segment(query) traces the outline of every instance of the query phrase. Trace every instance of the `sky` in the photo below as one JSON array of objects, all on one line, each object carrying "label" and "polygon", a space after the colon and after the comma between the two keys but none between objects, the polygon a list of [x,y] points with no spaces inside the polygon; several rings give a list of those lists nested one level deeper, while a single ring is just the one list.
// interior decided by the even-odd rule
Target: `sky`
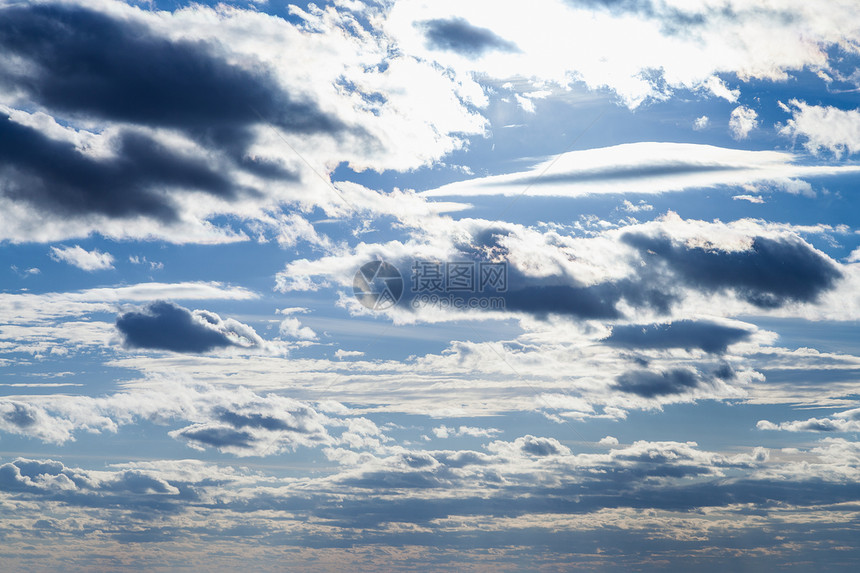
[{"label": "sky", "polygon": [[536,0],[526,3],[479,0],[335,0],[327,3],[74,0],[0,2],[0,560],[5,571],[49,571],[855,571],[860,563],[860,88],[860,13],[852,0]]}]

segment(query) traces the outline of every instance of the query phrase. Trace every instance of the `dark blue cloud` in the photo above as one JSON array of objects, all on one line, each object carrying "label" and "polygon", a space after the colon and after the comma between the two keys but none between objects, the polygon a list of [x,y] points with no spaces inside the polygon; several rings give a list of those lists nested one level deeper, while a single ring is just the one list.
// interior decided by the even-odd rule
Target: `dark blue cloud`
[{"label": "dark blue cloud", "polygon": [[0,51],[19,62],[13,66],[0,66],[0,89],[25,94],[33,104],[62,119],[111,122],[143,127],[176,129],[222,156],[221,165],[169,149],[129,127],[119,128],[113,157],[98,160],[78,152],[71,144],[51,140],[32,128],[20,126],[0,116],[0,194],[58,214],[82,215],[94,213],[115,217],[145,216],[167,221],[176,219],[176,208],[168,194],[178,189],[200,191],[230,200],[252,191],[235,184],[225,173],[229,166],[270,178],[297,180],[297,175],[274,163],[248,157],[246,152],[253,139],[252,127],[263,122],[297,133],[332,133],[343,129],[342,123],[319,110],[315,103],[292,98],[267,71],[249,71],[227,62],[218,44],[165,39],[142,24],[78,6],[22,4],[0,8]]},{"label": "dark blue cloud", "polygon": [[630,371],[620,375],[616,380],[614,387],[621,391],[647,398],[684,393],[698,386],[701,382],[700,378],[694,371],[684,368],[678,368],[663,372],[655,372],[644,370]]},{"label": "dark blue cloud", "polygon": [[232,447],[251,448],[255,440],[252,435],[246,431],[241,431],[228,427],[198,427],[192,426],[177,431],[176,435],[187,440],[219,448],[228,447]]},{"label": "dark blue cloud", "polygon": [[453,51],[463,54],[475,56],[480,55],[489,50],[514,51],[518,48],[514,44],[500,37],[490,30],[474,26],[462,18],[451,18],[449,19],[436,19],[423,22],[419,26],[423,28],[429,46],[436,49]]},{"label": "dark blue cloud", "polygon": [[236,428],[252,427],[253,428],[261,428],[269,430],[287,430],[297,432],[306,432],[306,429],[287,423],[286,421],[278,418],[257,413],[242,414],[222,408],[219,408],[214,412],[216,417],[219,421],[227,423]]},{"label": "dark blue cloud", "polygon": [[236,345],[224,333],[214,329],[195,319],[194,315],[187,309],[166,301],[155,301],[140,311],[130,311],[120,315],[116,322],[117,329],[124,335],[126,346],[133,348],[138,348],[168,350],[176,352],[201,353],[215,349]]},{"label": "dark blue cloud", "polygon": [[27,70],[3,68],[2,81],[22,89],[44,106],[81,116],[91,116],[151,126],[179,128],[201,139],[228,146],[245,135],[247,127],[263,120],[290,131],[305,133],[338,130],[341,124],[323,113],[311,102],[297,101],[286,93],[271,76],[261,71],[252,72],[231,64],[219,54],[221,47],[212,44],[166,39],[139,23],[118,19],[85,7],[58,5],[16,5],[3,9],[0,19],[0,48],[31,63]]},{"label": "dark blue cloud", "polygon": [[801,241],[796,240],[755,237],[749,249],[735,252],[676,244],[669,237],[651,237],[643,234],[629,233],[622,236],[622,241],[640,251],[646,262],[664,265],[686,285],[709,292],[731,290],[743,299],[761,308],[778,308],[790,302],[815,302],[820,294],[832,288],[842,274],[832,262]]},{"label": "dark blue cloud", "polygon": [[27,202],[38,208],[64,215],[81,215],[96,213],[113,217],[144,215],[170,222],[177,217],[176,206],[165,190],[169,188],[202,191],[227,199],[234,198],[237,192],[228,178],[201,160],[184,156],[164,147],[147,136],[127,132],[120,136],[116,157],[97,159],[81,153],[70,143],[51,139],[35,129],[12,122],[6,115],[0,118],[0,193],[15,200]]},{"label": "dark blue cloud", "polygon": [[724,353],[728,345],[748,339],[752,332],[741,328],[731,327],[708,321],[681,320],[672,323],[664,324],[634,325],[623,325],[613,327],[611,335],[604,340],[608,344],[628,348],[664,349],[669,348],[700,349],[710,353]]}]

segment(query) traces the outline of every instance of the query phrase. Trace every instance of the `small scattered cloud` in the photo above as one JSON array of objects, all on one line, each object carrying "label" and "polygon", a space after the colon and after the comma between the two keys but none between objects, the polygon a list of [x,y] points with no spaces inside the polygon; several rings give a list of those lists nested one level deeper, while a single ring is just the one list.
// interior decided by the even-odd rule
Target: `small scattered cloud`
[{"label": "small scattered cloud", "polygon": [[459,437],[466,436],[482,438],[488,438],[493,437],[501,433],[501,430],[494,428],[483,428],[466,426],[462,425],[457,428],[449,428],[443,424],[430,430],[438,438],[443,439],[451,437]]},{"label": "small scattered cloud", "polygon": [[746,139],[751,131],[758,126],[757,111],[745,106],[737,106],[731,113],[729,123],[729,128],[733,138],[739,140]]},{"label": "small scattered cloud", "polygon": [[363,356],[365,353],[361,351],[347,350],[339,349],[334,352],[335,357],[339,359],[350,358],[355,358]]},{"label": "small scattered cloud", "polygon": [[58,262],[64,262],[86,271],[90,272],[101,270],[113,269],[114,258],[110,253],[102,252],[97,249],[90,251],[84,249],[78,245],[71,247],[62,246],[58,247],[51,247],[50,257]]},{"label": "small scattered cloud", "polygon": [[623,211],[632,213],[653,211],[654,207],[650,204],[643,200],[639,200],[636,204],[630,201],[625,199],[619,209]]},{"label": "small scattered cloud", "polygon": [[754,204],[764,204],[765,200],[760,196],[757,195],[743,194],[731,196],[733,200],[740,200],[747,201]]},{"label": "small scattered cloud", "polygon": [[144,256],[129,256],[129,262],[136,265],[146,265],[152,270],[164,270],[164,265],[162,262],[150,261]]},{"label": "small scattered cloud", "polygon": [[711,76],[704,82],[703,86],[709,90],[714,95],[733,103],[737,101],[740,94],[740,90],[736,89],[733,90],[729,89],[723,80],[716,76]]},{"label": "small scattered cloud", "polygon": [[693,125],[693,129],[697,131],[703,130],[707,128],[710,122],[708,115],[702,115],[694,120]]},{"label": "small scattered cloud", "polygon": [[32,276],[41,274],[41,270],[36,267],[32,267],[24,269],[19,269],[18,265],[11,265],[10,268],[12,271],[20,276],[25,278],[29,276]]},{"label": "small scattered cloud", "polygon": [[301,313],[308,313],[308,309],[301,307],[292,307],[278,310],[278,314],[283,314],[288,316],[279,324],[279,332],[283,335],[293,339],[308,340],[316,340],[318,337],[317,333],[309,327],[303,326],[298,318],[294,317],[290,315]]}]

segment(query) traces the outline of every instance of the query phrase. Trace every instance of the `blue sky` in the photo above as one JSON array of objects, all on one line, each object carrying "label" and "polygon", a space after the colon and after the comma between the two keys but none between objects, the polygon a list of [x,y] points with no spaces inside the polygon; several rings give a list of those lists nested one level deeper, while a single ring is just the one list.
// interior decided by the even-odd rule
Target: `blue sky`
[{"label": "blue sky", "polygon": [[8,570],[33,571],[689,571],[856,570],[860,459],[860,221],[856,188],[860,175],[860,19],[852,3],[544,0],[530,3],[385,1],[187,3],[186,2],[0,2],[0,516],[0,558]]}]

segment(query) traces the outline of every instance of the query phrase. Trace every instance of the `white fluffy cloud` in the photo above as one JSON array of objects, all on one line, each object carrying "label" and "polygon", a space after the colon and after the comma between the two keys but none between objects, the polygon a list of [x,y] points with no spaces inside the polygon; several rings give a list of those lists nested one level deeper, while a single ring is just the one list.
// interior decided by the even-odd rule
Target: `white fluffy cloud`
[{"label": "white fluffy cloud", "polygon": [[793,98],[787,105],[780,103],[784,111],[792,113],[792,117],[779,130],[781,134],[788,136],[795,140],[803,137],[803,146],[816,156],[826,150],[834,154],[837,158],[847,154],[853,154],[860,151],[860,109],[844,110],[831,106],[815,106]]},{"label": "white fluffy cloud", "polygon": [[[783,80],[794,70],[829,68],[827,48],[837,45],[856,50],[860,33],[860,19],[850,3],[835,0],[814,5],[798,0],[788,0],[775,5],[737,0],[716,4],[708,0],[681,2],[658,0],[640,5],[630,3],[567,2],[560,0],[544,0],[530,3],[529,12],[535,16],[524,19],[521,6],[488,0],[473,2],[407,0],[396,2],[384,25],[405,52],[436,61],[465,75],[475,70],[494,78],[531,77],[536,84],[567,86],[579,80],[591,88],[607,87],[615,91],[628,106],[635,107],[650,98],[659,100],[668,98],[677,89],[701,89],[729,101],[737,101],[739,90],[731,89],[716,74],[733,74],[744,80],[752,78]],[[484,36],[485,49],[479,51],[451,42],[434,42],[417,32],[427,22],[446,21],[455,13],[472,28],[490,30],[498,40]]]},{"label": "white fluffy cloud", "polygon": [[756,111],[746,106],[739,106],[731,112],[729,123],[729,128],[733,137],[739,140],[748,138],[750,132],[758,126],[758,120],[756,119],[758,115]]},{"label": "white fluffy cloud", "polygon": [[64,262],[89,272],[99,270],[113,269],[114,258],[110,253],[102,252],[97,249],[91,251],[87,251],[76,244],[74,247],[61,246],[59,247],[51,247],[51,258],[59,262]]}]

